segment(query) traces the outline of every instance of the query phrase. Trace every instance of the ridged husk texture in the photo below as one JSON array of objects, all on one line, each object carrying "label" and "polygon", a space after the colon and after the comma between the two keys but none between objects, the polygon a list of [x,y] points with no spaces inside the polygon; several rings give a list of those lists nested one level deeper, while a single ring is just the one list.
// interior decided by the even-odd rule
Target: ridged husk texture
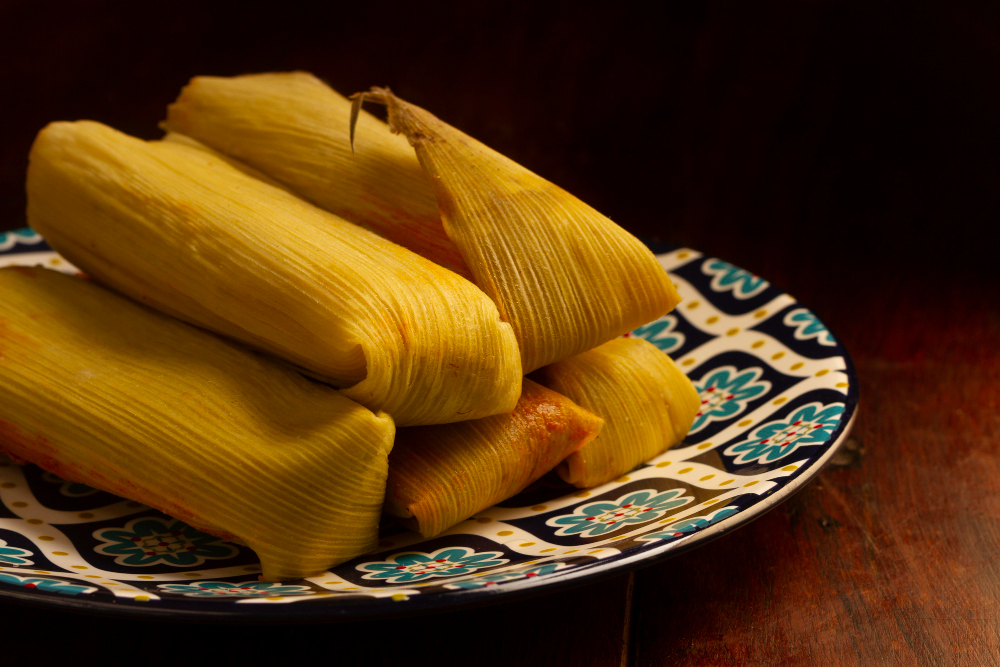
[{"label": "ridged husk texture", "polygon": [[312,575],[374,548],[395,427],[387,414],[375,414],[332,389],[306,379],[287,366],[131,302],[91,282],[40,268],[0,268],[0,449],[72,480],[139,501],[216,535],[242,540],[260,556],[264,579],[274,581]]},{"label": "ridged husk texture", "polygon": [[335,212],[472,279],[496,302],[503,316],[517,331],[524,372],[580,353],[666,313],[680,300],[675,289],[648,249],[630,234],[573,196],[420,109],[379,88],[365,96],[388,105],[391,128],[406,135],[416,152],[402,138],[386,132],[385,124],[361,110],[357,119],[355,152],[351,151],[349,123],[351,108],[349,101],[309,74],[296,72],[193,79],[169,108],[165,128],[188,136],[254,167],[320,207]]},{"label": "ridged husk texture", "polygon": [[555,392],[525,379],[520,400],[513,413],[447,425],[414,427],[399,430],[396,445],[391,456],[385,508],[387,513],[402,517],[414,517],[419,531],[424,537],[432,537],[476,513],[516,494],[554,467],[569,454],[590,442],[600,432],[602,420]]},{"label": "ridged husk texture", "polygon": [[504,320],[512,323],[520,345],[524,372],[574,356],[665,314],[680,301],[679,294],[649,249],[632,235],[572,195],[414,105],[401,100],[386,89],[375,88],[364,97],[387,105],[391,130],[407,136],[434,188],[445,231],[461,252],[475,281],[496,303]]},{"label": "ridged husk texture", "polygon": [[514,335],[488,297],[469,281],[397,245],[238,170],[211,153],[177,142],[143,142],[95,122],[49,124],[34,141],[28,173],[28,221],[54,248],[96,280],[157,309],[287,359],[316,376],[344,389],[344,394],[374,410],[386,410],[400,425],[443,423],[509,412],[514,408],[520,388],[521,369]]},{"label": "ridged husk texture", "polygon": [[634,338],[618,338],[570,359],[548,366],[532,374],[532,378],[565,396],[604,419],[605,425],[599,437],[568,457],[557,469],[565,481],[582,488],[595,486],[612,480],[682,441],[690,428],[700,403],[699,395],[687,377],[666,354],[647,341]]},{"label": "ridged husk texture", "polygon": [[443,231],[433,190],[406,139],[388,133],[383,122],[362,111],[356,121],[361,135],[353,152],[349,135],[350,102],[314,76],[303,72],[244,75],[231,78],[200,76],[192,79],[169,109],[163,128],[188,136],[260,170],[309,201],[348,220],[363,225],[445,267],[470,277],[461,254]]}]

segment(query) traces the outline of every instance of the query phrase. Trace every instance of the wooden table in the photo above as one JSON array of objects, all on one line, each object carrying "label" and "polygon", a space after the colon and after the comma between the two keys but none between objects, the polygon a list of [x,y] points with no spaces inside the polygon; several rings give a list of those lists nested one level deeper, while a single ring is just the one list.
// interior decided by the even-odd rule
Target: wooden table
[{"label": "wooden table", "polygon": [[[54,13],[40,30],[41,10],[0,7],[0,19],[19,22],[0,57],[26,65],[3,75],[19,103],[0,108],[3,164],[0,168],[0,230],[21,225],[23,158],[33,133],[46,119],[93,116],[147,137],[180,83],[192,73],[304,67],[346,90],[386,82],[595,204],[636,234],[687,244],[760,273],[810,306],[847,345],[861,380],[861,407],[853,438],[812,485],[751,525],[670,561],[598,583],[509,604],[416,618],[325,626],[205,626],[114,620],[0,604],[0,665],[140,663],[146,665],[256,663],[551,665],[996,665],[1000,663],[1000,293],[994,247],[986,239],[1000,209],[998,102],[989,91],[996,79],[995,9],[960,3],[923,3],[894,14],[888,4],[814,2],[745,7],[695,4],[632,16],[606,9],[572,15],[527,5],[494,12],[453,8],[436,40],[421,42],[416,19],[399,14],[373,32],[371,11],[337,8],[321,15],[253,17],[181,3],[169,13],[105,2],[98,19],[83,9]],[[367,26],[330,43],[315,23]],[[131,49],[129,58],[109,57],[116,35]]]}]

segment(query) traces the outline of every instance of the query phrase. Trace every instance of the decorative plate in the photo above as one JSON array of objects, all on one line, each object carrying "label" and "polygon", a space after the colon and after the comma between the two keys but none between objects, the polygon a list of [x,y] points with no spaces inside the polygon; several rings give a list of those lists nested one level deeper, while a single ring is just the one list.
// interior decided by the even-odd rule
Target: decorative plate
[{"label": "decorative plate", "polygon": [[[428,541],[391,523],[384,526],[378,551],[303,580],[269,583],[258,582],[259,566],[252,551],[201,532],[148,507],[57,477],[38,468],[0,460],[0,595],[49,606],[128,615],[258,620],[359,618],[392,615],[520,597],[650,564],[694,547],[750,522],[806,484],[829,460],[850,429],[857,402],[857,381],[847,352],[811,311],[758,276],[690,249],[673,249],[657,256],[685,299],[676,311],[632,332],[670,354],[690,376],[701,396],[702,407],[685,442],[610,483],[583,491],[568,487],[551,474],[516,497],[487,510]],[[76,270],[29,229],[0,234],[0,264],[42,265],[72,274]]]}]

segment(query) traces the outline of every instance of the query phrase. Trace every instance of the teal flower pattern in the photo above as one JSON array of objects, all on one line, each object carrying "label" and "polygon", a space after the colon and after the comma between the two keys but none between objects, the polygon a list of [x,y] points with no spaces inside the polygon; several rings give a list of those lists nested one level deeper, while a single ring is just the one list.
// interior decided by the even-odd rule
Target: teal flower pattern
[{"label": "teal flower pattern", "polygon": [[828,441],[839,424],[846,407],[842,404],[823,405],[817,401],[798,408],[785,421],[777,420],[769,422],[755,429],[747,440],[728,447],[724,453],[729,456],[735,456],[733,463],[739,465],[754,462],[769,463],[785,457],[801,447],[821,445]]},{"label": "teal flower pattern", "polygon": [[77,498],[92,495],[100,491],[81,483],[67,481],[51,472],[43,472],[42,479],[47,482],[60,485],[59,493],[64,496]]},{"label": "teal flower pattern", "polygon": [[705,261],[702,266],[702,271],[707,275],[712,275],[711,288],[717,292],[732,291],[734,297],[741,300],[750,298],[760,293],[769,287],[769,282],[745,270],[741,269],[721,260],[712,258]]},{"label": "teal flower pattern", "polygon": [[7,565],[13,565],[17,566],[24,565],[31,565],[34,563],[26,557],[33,555],[31,551],[7,545],[6,541],[0,539],[0,563]]},{"label": "teal flower pattern", "polygon": [[438,550],[432,553],[410,552],[395,554],[386,561],[367,563],[357,566],[358,571],[367,572],[363,578],[370,580],[381,580],[391,584],[416,582],[436,577],[450,577],[473,573],[480,569],[506,564],[508,560],[501,558],[501,552],[486,552],[478,553],[473,549],[465,547],[453,547]]},{"label": "teal flower pattern", "polygon": [[69,595],[89,594],[99,590],[94,587],[74,584],[59,580],[42,577],[36,577],[20,576],[0,571],[0,583],[10,584],[26,588],[59,593]]},{"label": "teal flower pattern", "polygon": [[248,581],[239,583],[216,581],[201,581],[188,584],[161,584],[157,587],[164,593],[183,595],[189,597],[240,598],[313,595],[314,591],[307,586],[293,585],[255,581]]},{"label": "teal flower pattern", "polygon": [[589,503],[576,508],[572,514],[558,516],[548,520],[545,525],[558,528],[556,536],[577,535],[584,537],[594,537],[612,532],[631,524],[644,523],[658,518],[670,510],[684,505],[692,501],[693,497],[684,495],[684,489],[679,488],[660,493],[655,490],[648,489],[627,494],[613,501],[601,501]]},{"label": "teal flower pattern", "polygon": [[199,565],[207,559],[217,560],[230,558],[238,554],[238,547],[213,536],[197,530],[178,520],[147,517],[132,520],[123,528],[108,528],[95,531],[92,535],[103,544],[94,549],[98,553],[115,557],[115,562],[120,565],[137,566],[141,567],[162,564],[178,567],[190,567]]},{"label": "teal flower pattern", "polygon": [[23,228],[7,232],[0,232],[0,251],[4,251],[9,249],[19,242],[25,244],[36,244],[42,241],[42,237],[32,230],[28,228]]},{"label": "teal flower pattern", "polygon": [[675,330],[677,323],[677,317],[669,314],[636,329],[626,336],[644,339],[655,345],[663,352],[670,353],[684,345],[685,337],[683,333]]},{"label": "teal flower pattern", "polygon": [[708,515],[685,519],[652,533],[640,537],[638,541],[649,541],[658,540],[669,541],[704,528],[738,512],[738,508],[730,506],[722,508]]},{"label": "teal flower pattern", "polygon": [[804,308],[798,308],[787,313],[782,322],[787,326],[795,328],[794,334],[795,340],[805,340],[816,339],[819,344],[825,346],[834,346],[836,343],[832,335],[823,323],[810,311]]},{"label": "teal flower pattern", "polygon": [[541,565],[535,565],[525,568],[521,568],[504,572],[481,575],[471,579],[446,584],[445,588],[460,590],[468,590],[486,587],[515,579],[530,578],[554,572],[564,565],[563,563],[548,563]]},{"label": "teal flower pattern", "polygon": [[694,433],[713,421],[720,421],[733,418],[746,410],[748,402],[764,395],[771,390],[771,383],[760,379],[764,369],[756,367],[738,370],[733,366],[724,366],[712,370],[694,385],[699,394],[701,403],[689,433]]}]

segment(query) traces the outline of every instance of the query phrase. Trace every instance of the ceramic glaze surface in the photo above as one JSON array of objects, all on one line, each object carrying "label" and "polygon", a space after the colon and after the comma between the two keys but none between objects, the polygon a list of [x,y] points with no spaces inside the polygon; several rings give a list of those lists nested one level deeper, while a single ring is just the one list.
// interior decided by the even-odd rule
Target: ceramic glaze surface
[{"label": "ceramic glaze surface", "polygon": [[[0,458],[0,595],[45,604],[131,615],[351,618],[393,615],[551,590],[580,577],[595,578],[647,564],[704,543],[759,516],[813,478],[847,435],[857,402],[857,380],[845,349],[810,310],[760,277],[690,249],[674,249],[657,256],[677,286],[684,302],[673,312],[632,332],[671,355],[695,383],[702,405],[686,441],[609,484],[585,490],[573,489],[550,474],[522,493],[428,540],[390,523],[383,528],[378,551],[306,579],[276,583],[258,582],[260,567],[252,551],[201,532],[148,507],[58,477],[31,465],[22,467]],[[25,229],[0,235],[0,265],[40,265],[73,274],[77,269],[53,252],[37,234]]]}]

